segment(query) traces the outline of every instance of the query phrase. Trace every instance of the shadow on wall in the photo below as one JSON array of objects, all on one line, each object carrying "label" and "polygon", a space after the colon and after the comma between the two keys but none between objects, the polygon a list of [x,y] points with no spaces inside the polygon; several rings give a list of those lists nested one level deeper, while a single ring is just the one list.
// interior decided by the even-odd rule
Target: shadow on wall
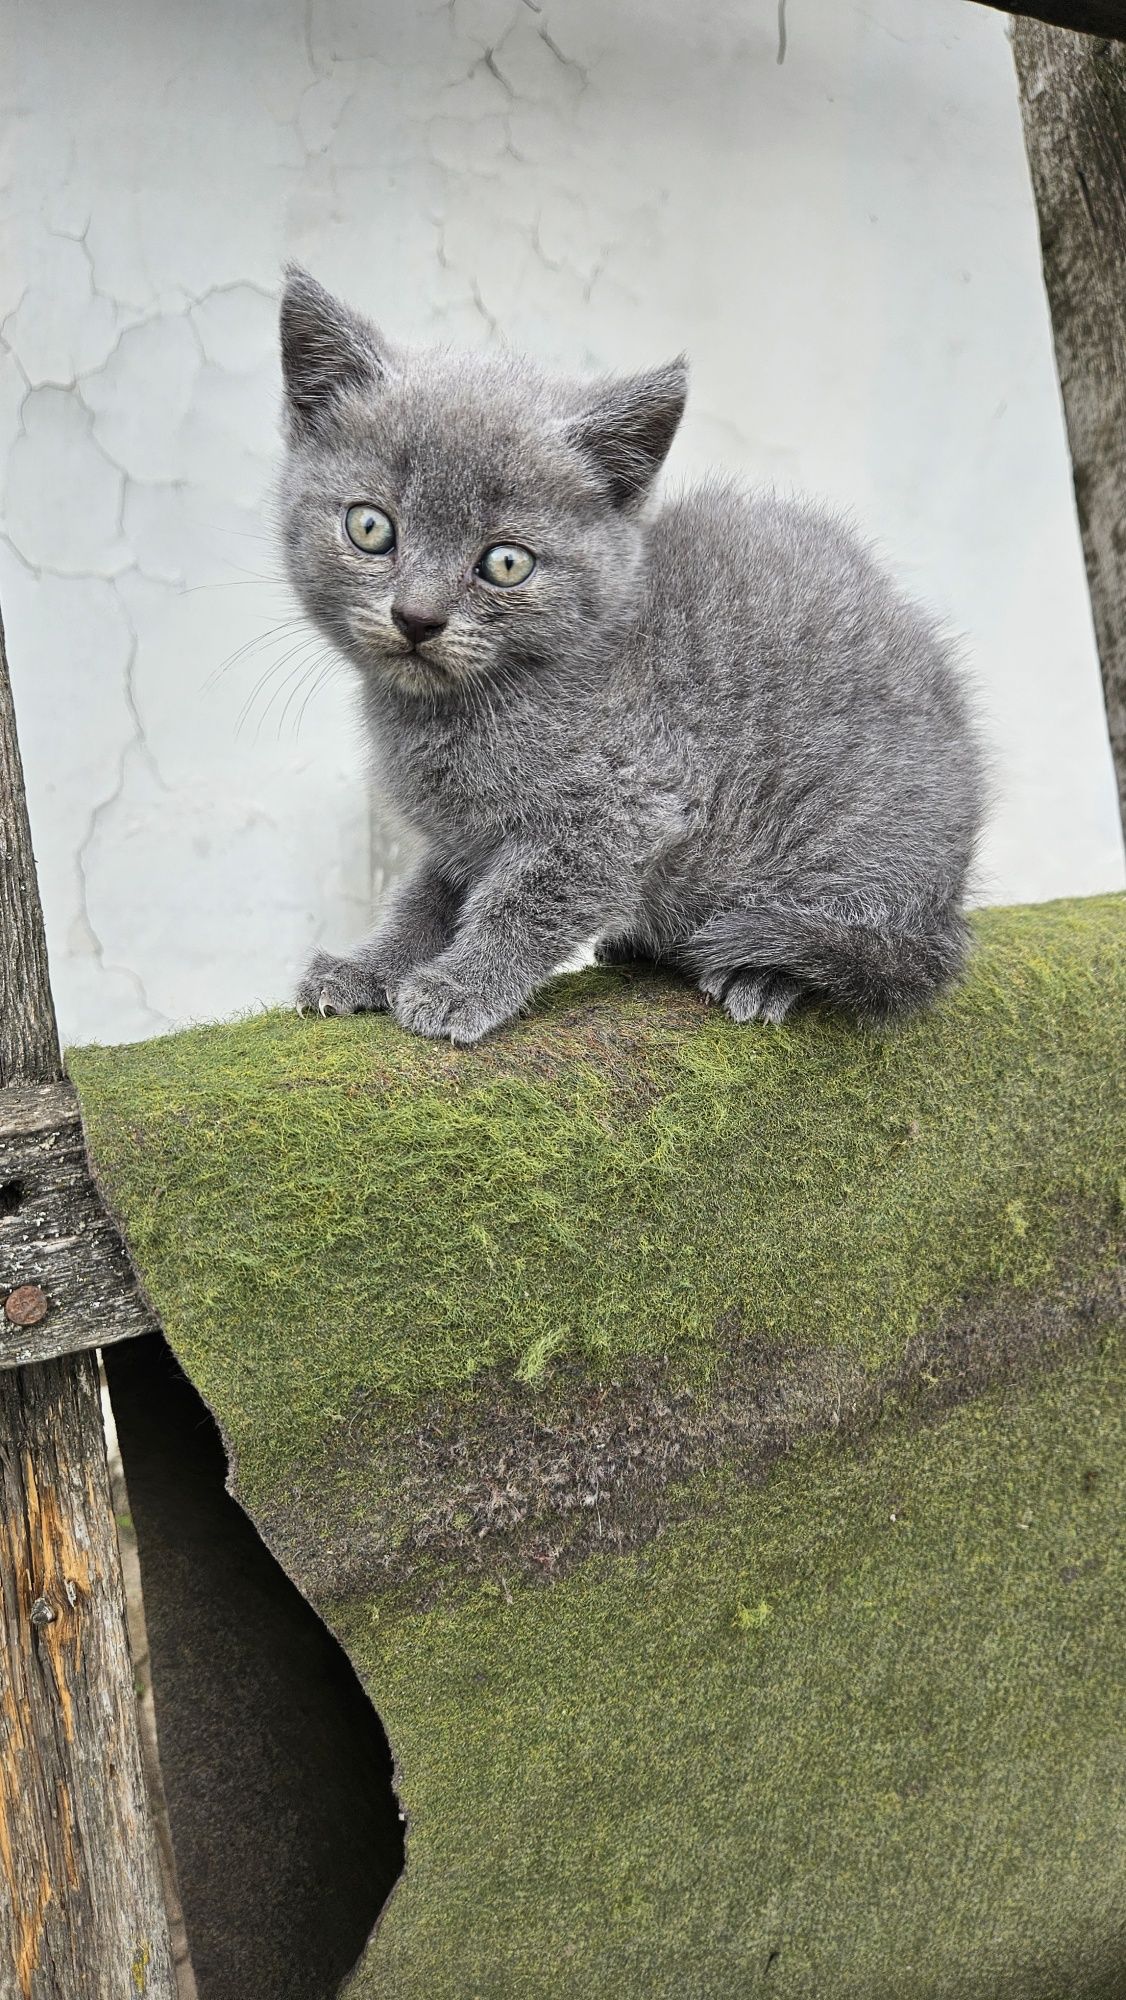
[{"label": "shadow on wall", "polygon": [[227,1460],[216,1424],[160,1334],[106,1349],[104,1359],[139,1548],[162,1770],[191,1955],[201,2000],[331,2000],[360,1955],[403,1862],[403,1837],[387,1739],[346,1655],[262,1543],[245,1513],[226,1491]]}]

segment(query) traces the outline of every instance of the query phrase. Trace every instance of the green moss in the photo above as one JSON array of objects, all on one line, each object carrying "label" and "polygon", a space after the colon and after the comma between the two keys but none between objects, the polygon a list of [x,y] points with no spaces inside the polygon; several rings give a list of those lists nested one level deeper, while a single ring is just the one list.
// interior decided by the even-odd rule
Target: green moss
[{"label": "green moss", "polygon": [[782,1030],[736,1028],[674,982],[593,973],[555,982],[529,1019],[474,1052],[420,1043],[380,1016],[322,1023],[274,1013],[126,1048],[71,1051],[95,1155],[172,1341],[202,1390],[222,1411],[247,1491],[262,1499],[329,1448],[361,1406],[403,1415],[428,1396],[468,1389],[487,1370],[539,1383],[568,1355],[605,1374],[623,1355],[673,1355],[675,1367],[700,1376],[740,1322],[764,1338],[845,1344],[871,1368],[898,1358],[913,1328],[969,1290],[1043,1283],[1079,1230],[1094,1239],[1117,1204],[1126,1122],[1119,1072],[1126,993],[1126,901],[1113,897],[983,915],[970,982],[929,1017],[881,1039],[812,1012]]},{"label": "green moss", "polygon": [[[132,1048],[73,1052],[95,1156],[171,1339],[235,1446],[238,1490],[348,1646],[389,1729],[409,1824],[407,1871],[357,1977],[356,1994],[385,2000],[770,1995],[796,2000],[1111,2000],[1122,1991],[1126,1842],[1123,1374],[1120,1275],[1126,1123],[1126,900],[1107,898],[982,915],[971,979],[929,1017],[881,1038],[810,1012],[782,1030],[735,1028],[673,981],[595,973],[557,982],[525,1022],[471,1053],[416,1042],[383,1019],[317,1023],[273,1013]],[[488,1512],[522,1486],[526,1516]]]},{"label": "green moss", "polygon": [[1122,1352],[1114,1342],[1081,1366],[1058,1373],[1028,1398],[990,1396],[921,1436],[889,1429],[863,1459],[822,1444],[786,1460],[763,1491],[729,1490],[723,1510],[630,1556],[593,1560],[554,1587],[483,1591],[422,1616],[372,1618],[365,1598],[328,1607],[390,1731],[408,1823],[408,1865],[353,1990],[375,2000],[619,1997],[765,1995],[770,2000],[1107,2000],[1122,1992],[1126,1811],[1122,1692],[1126,1679],[1126,1464]]}]

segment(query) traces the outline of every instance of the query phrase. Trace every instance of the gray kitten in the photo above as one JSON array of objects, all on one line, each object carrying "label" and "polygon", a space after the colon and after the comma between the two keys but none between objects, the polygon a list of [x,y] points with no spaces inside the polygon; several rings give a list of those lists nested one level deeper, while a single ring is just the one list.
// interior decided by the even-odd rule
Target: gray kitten
[{"label": "gray kitten", "polygon": [[401,351],[299,269],[290,269],[280,315],[287,439],[281,510],[288,572],[311,618],[358,670],[381,784],[427,845],[373,937],[347,958],[317,954],[299,988],[298,1005],[328,1014],[387,1008],[412,1032],[470,1044],[508,1020],[579,946],[678,966],[735,1020],[780,1022],[798,997],[812,995],[876,1021],[925,1005],[962,970],[967,946],[961,902],[983,809],[982,759],[948,642],[840,521],[818,508],[711,482],[656,507],[647,503],[686,403],[683,361],[625,379],[553,380],[512,356]]}]

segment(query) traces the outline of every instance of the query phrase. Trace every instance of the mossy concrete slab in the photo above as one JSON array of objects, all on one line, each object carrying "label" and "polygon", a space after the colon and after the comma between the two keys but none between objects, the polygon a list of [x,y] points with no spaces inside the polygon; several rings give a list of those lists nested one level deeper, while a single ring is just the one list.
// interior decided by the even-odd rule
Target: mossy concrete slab
[{"label": "mossy concrete slab", "polygon": [[1098,1996],[1126,1993],[1126,1642],[1123,1635],[1122,1246],[1126,1205],[1126,901],[1113,897],[982,915],[971,979],[928,1018],[878,1038],[810,1012],[780,1030],[735,1027],[674,982],[639,973],[561,979],[525,1022],[472,1052],[415,1042],[382,1018],[317,1022],[273,1014],[124,1049],[72,1053],[96,1160],[173,1345],[224,1426],[237,1490],[288,1569],[341,1634],[389,1731],[409,1822],[407,1870],[356,1978],[361,1995],[623,1995]]}]

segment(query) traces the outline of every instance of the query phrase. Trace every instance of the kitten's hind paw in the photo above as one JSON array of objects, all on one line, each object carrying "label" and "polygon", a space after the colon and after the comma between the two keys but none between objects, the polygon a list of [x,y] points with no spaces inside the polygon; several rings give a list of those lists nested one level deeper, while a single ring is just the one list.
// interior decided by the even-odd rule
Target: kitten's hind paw
[{"label": "kitten's hind paw", "polygon": [[297,989],[295,1004],[298,1014],[318,1014],[325,1017],[386,1010],[389,1004],[387,992],[371,967],[359,960],[319,952],[314,955]]},{"label": "kitten's hind paw", "polygon": [[[737,974],[726,983],[722,995],[723,1006],[732,1020],[740,1024],[759,1021],[774,1025],[780,1025],[800,995],[801,990],[797,983],[782,974],[744,972]],[[718,997],[709,992],[709,997]]]}]

